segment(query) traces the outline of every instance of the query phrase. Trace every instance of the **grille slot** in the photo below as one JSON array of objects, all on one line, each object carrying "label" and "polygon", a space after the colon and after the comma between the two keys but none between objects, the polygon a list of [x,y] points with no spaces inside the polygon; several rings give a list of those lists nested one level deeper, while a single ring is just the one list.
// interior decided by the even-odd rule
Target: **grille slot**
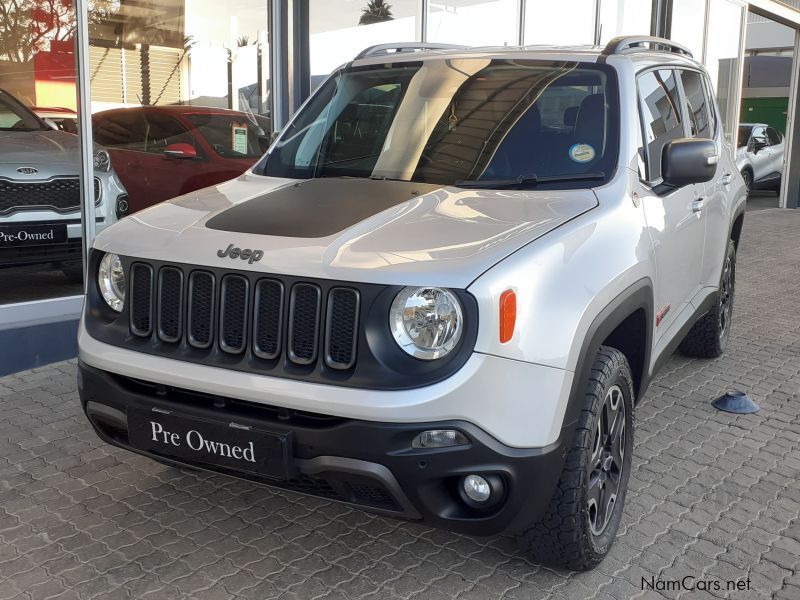
[{"label": "grille slot", "polygon": [[289,316],[288,345],[288,353],[291,361],[300,365],[309,365],[316,361],[318,353],[319,321],[321,295],[320,288],[315,285],[306,283],[299,283],[294,285],[291,292]]},{"label": "grille slot", "polygon": [[246,335],[248,312],[248,279],[238,275],[227,275],[222,279],[221,288],[220,331],[220,348],[227,353],[238,354],[244,351],[247,343]]},{"label": "grille slot", "polygon": [[189,277],[188,300],[189,304],[188,315],[188,343],[197,348],[209,348],[213,342],[214,320],[215,280],[211,273],[203,271],[193,271]]},{"label": "grille slot", "polygon": [[[81,200],[79,179],[75,177],[60,177],[45,181],[19,181],[0,178],[0,215],[12,214],[19,211],[44,208],[58,212],[70,212],[79,210]],[[94,179],[94,192],[95,202],[99,204],[101,191],[99,179]]]},{"label": "grille slot", "polygon": [[277,280],[263,279],[256,284],[255,292],[253,353],[260,358],[267,359],[275,359],[280,355],[281,345],[281,335],[283,316],[284,285]]},{"label": "grille slot", "polygon": [[152,308],[153,270],[151,266],[141,263],[134,263],[130,270],[130,329],[133,334],[140,337],[149,337],[152,332],[153,312]]},{"label": "grille slot", "polygon": [[329,293],[327,306],[325,344],[325,363],[331,368],[343,370],[352,368],[355,364],[360,298],[358,291],[350,288],[333,288]]},{"label": "grille slot", "polygon": [[173,343],[180,340],[182,331],[183,273],[175,267],[164,267],[159,271],[158,290],[158,336],[162,341]]}]

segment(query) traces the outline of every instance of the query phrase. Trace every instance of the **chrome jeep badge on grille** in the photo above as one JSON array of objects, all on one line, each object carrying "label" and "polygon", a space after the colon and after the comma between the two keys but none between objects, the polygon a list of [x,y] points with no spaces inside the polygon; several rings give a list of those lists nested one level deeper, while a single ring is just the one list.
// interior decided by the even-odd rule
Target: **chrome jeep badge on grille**
[{"label": "chrome jeep badge on grille", "polygon": [[240,258],[242,260],[248,260],[249,264],[260,261],[263,257],[264,253],[262,250],[242,249],[231,244],[224,250],[218,250],[217,255],[221,258],[228,257],[232,259]]}]

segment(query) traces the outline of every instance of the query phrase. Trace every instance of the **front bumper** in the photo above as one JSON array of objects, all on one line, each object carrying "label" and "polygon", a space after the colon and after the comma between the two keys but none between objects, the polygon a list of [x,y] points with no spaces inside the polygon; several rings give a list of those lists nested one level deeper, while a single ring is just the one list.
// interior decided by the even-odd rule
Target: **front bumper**
[{"label": "front bumper", "polygon": [[[82,362],[79,371],[79,389],[83,408],[99,436],[108,443],[161,460],[165,458],[131,447],[128,438],[126,409],[170,411],[174,414],[226,423],[234,422],[291,437],[293,474],[290,479],[279,480],[198,462],[167,461],[231,475],[252,481],[355,505],[367,510],[400,518],[421,520],[432,526],[473,535],[488,535],[517,530],[536,521],[546,508],[559,477],[563,463],[563,434],[554,444],[541,448],[523,449],[506,446],[476,426],[464,421],[425,423],[393,423],[366,421],[298,411],[145,382],[94,368]],[[461,477],[471,473],[499,476],[504,484],[503,500],[486,512],[472,508],[461,499],[458,488]],[[440,449],[414,449],[410,443],[421,430],[458,429],[470,439],[469,445]]]}]

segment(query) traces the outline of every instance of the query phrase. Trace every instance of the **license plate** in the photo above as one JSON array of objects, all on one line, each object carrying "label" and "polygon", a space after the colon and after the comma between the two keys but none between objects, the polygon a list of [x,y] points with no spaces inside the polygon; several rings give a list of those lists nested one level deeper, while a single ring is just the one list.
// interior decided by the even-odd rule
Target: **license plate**
[{"label": "license plate", "polygon": [[0,247],[8,247],[33,246],[66,243],[68,239],[67,224],[24,225],[14,225],[0,226]]},{"label": "license plate", "polygon": [[134,409],[127,409],[129,444],[135,448],[156,454],[181,460],[243,471],[277,479],[289,479],[290,455],[290,441],[287,435],[247,428],[224,422],[201,419],[178,414]]}]

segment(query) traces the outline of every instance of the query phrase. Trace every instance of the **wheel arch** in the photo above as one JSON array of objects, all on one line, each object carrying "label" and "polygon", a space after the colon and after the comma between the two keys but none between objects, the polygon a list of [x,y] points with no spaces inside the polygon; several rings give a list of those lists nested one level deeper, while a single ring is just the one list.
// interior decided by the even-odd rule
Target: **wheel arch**
[{"label": "wheel arch", "polygon": [[735,248],[738,252],[745,212],[743,206],[734,217],[732,223],[729,237],[733,242]]},{"label": "wheel arch", "polygon": [[595,356],[600,347],[604,345],[614,347],[625,355],[630,365],[634,381],[634,391],[636,399],[640,398],[646,390],[649,383],[649,366],[653,343],[653,284],[649,278],[642,278],[631,285],[612,300],[594,319],[589,326],[581,344],[562,428],[571,430],[575,425],[582,406],[586,382],[590,375]]}]

